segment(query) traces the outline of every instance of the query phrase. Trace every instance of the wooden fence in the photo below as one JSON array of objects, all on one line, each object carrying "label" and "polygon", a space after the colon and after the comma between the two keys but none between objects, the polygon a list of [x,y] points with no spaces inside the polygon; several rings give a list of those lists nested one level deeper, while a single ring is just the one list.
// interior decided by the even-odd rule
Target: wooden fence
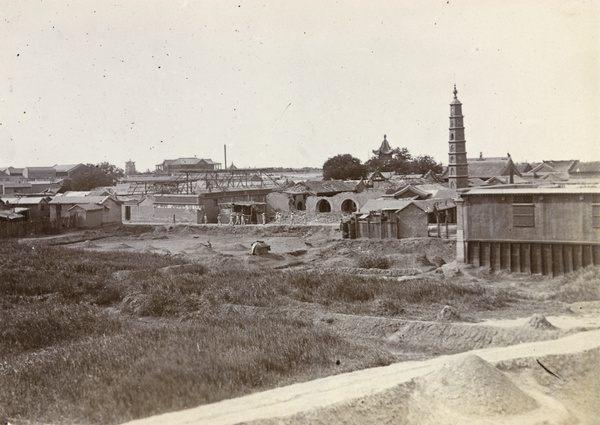
[{"label": "wooden fence", "polygon": [[397,223],[394,221],[386,221],[382,222],[378,221],[358,220],[356,224],[356,237],[359,238],[384,239],[389,238],[397,239],[398,235],[397,230]]},{"label": "wooden fence", "polygon": [[69,217],[64,217],[59,221],[52,222],[48,219],[45,219],[33,221],[19,221],[15,222],[9,221],[0,221],[0,239],[11,238],[16,238],[32,236],[43,234],[55,234],[59,233],[61,228],[70,228],[76,226],[76,216],[71,216]]}]

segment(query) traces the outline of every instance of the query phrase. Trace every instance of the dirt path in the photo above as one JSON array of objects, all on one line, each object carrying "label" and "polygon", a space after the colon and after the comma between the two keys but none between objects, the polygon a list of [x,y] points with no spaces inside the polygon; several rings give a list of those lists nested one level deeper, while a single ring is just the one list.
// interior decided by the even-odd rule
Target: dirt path
[{"label": "dirt path", "polygon": [[[288,417],[302,412],[311,411],[370,396],[387,391],[399,385],[437,370],[465,353],[440,357],[424,361],[399,363],[384,367],[369,369],[288,386],[195,408],[134,421],[128,424],[144,425],[165,424],[180,425],[203,424],[220,425],[244,423],[254,421]],[[575,334],[556,340],[520,344],[508,347],[474,350],[468,353],[476,355],[488,362],[495,363],[524,358],[538,358],[543,356],[572,354],[600,347],[600,329]]]}]

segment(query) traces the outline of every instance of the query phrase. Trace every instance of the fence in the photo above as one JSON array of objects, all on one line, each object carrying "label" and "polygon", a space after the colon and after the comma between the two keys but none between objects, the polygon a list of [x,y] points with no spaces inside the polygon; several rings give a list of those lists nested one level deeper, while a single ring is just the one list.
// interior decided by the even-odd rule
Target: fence
[{"label": "fence", "polygon": [[374,239],[398,238],[397,227],[397,223],[394,221],[386,221],[382,222],[378,221],[358,220],[356,224],[357,231],[355,236],[359,238],[364,237]]},{"label": "fence", "polygon": [[33,221],[19,221],[15,222],[7,221],[0,221],[0,239],[11,238],[15,238],[31,236],[42,234],[55,234],[59,233],[61,228],[68,228],[76,226],[76,216],[71,216],[69,217],[64,217],[58,222],[52,222],[48,219],[45,219]]},{"label": "fence", "polygon": [[428,224],[428,237],[434,237],[448,239],[456,239],[457,225],[448,223],[442,223],[438,224]]}]

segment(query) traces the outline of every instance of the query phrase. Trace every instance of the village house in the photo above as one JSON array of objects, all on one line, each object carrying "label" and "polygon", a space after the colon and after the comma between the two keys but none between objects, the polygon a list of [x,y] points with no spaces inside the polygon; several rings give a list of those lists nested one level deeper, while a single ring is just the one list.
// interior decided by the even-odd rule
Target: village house
[{"label": "village house", "polygon": [[0,170],[2,171],[7,175],[14,178],[17,177],[23,177],[24,168],[16,168],[11,166]]},{"label": "village house", "polygon": [[50,217],[50,209],[48,203],[51,198],[38,196],[30,197],[8,197],[2,196],[0,199],[8,206],[12,207],[14,211],[25,216],[28,221],[37,221],[47,219]]},{"label": "village house", "polygon": [[587,266],[600,264],[600,188],[564,186],[519,187],[512,185],[503,186],[474,188],[462,192],[457,200],[457,261],[480,267],[487,267],[494,271],[505,271],[556,276]]},{"label": "village house", "polygon": [[428,190],[423,189],[419,186],[409,185],[391,194],[387,194],[378,199],[370,200],[360,209],[360,213],[355,216],[356,224],[356,237],[379,238],[393,238],[426,237],[432,236],[449,238],[455,236],[456,222],[456,206],[452,198],[457,195],[455,191],[440,185],[424,185]]},{"label": "village house", "polygon": [[[517,183],[526,182],[519,169],[512,160],[510,156],[502,157],[484,157],[480,152],[480,156],[476,158],[467,158],[468,176],[469,186],[479,186],[488,181],[493,182],[501,181],[507,183]],[[448,166],[441,176],[446,182],[449,177],[450,169]],[[490,180],[495,178],[497,180]]]},{"label": "village house", "polygon": [[72,178],[74,173],[81,168],[85,168],[84,164],[78,163],[80,164],[76,164],[56,165],[54,166],[56,178],[64,179],[67,178]]},{"label": "village house", "polygon": [[355,188],[357,184],[341,181],[332,180],[330,181],[308,181],[297,183],[284,191],[289,196],[290,202],[290,206],[300,211],[304,211],[325,213],[335,211],[351,213],[357,211],[359,203]]},{"label": "village house", "polygon": [[23,176],[29,180],[54,180],[56,177],[56,171],[54,167],[25,167],[23,170]]},{"label": "village house", "polygon": [[365,186],[370,188],[377,189],[384,189],[388,188],[393,185],[392,180],[395,174],[394,172],[388,172],[376,171],[369,174],[365,182]]},{"label": "village house", "polygon": [[594,161],[592,162],[579,162],[573,167],[569,171],[569,176],[570,180],[587,181],[593,181],[597,182],[600,181],[600,161]]},{"label": "village house", "polygon": [[[67,193],[58,195],[48,202],[50,209],[50,221],[55,225],[69,225],[73,219],[72,217],[76,217],[78,226],[87,227],[98,225],[97,214],[94,212],[98,206],[102,208],[101,219],[99,225],[122,223],[121,216],[121,207],[117,201],[112,195],[104,196],[71,196]],[[85,221],[88,216],[87,210],[92,212],[89,214],[90,220],[90,224]],[[79,205],[82,208],[72,208]]]}]

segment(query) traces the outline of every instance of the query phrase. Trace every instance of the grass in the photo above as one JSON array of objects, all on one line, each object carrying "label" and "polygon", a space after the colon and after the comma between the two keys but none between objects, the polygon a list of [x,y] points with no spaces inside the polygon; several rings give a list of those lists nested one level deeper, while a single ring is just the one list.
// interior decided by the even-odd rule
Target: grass
[{"label": "grass", "polygon": [[459,308],[482,309],[499,308],[512,300],[505,292],[433,278],[399,281],[340,273],[286,271],[214,270],[178,258],[148,254],[120,253],[100,253],[49,247],[32,248],[14,243],[7,243],[0,246],[0,398],[0,419],[11,418],[12,422],[29,420],[54,423],[109,424],[198,405],[277,386],[281,384],[363,368],[389,364],[394,358],[367,341],[351,341],[334,332],[329,322],[281,311],[304,302],[325,306],[329,312],[378,315],[392,315],[412,310],[430,311],[432,316],[439,310],[436,306],[450,303]]},{"label": "grass", "polygon": [[600,267],[588,267],[557,279],[557,286],[555,296],[557,300],[570,303],[580,301],[595,301],[600,300]]},{"label": "grass", "polygon": [[359,255],[356,261],[356,265],[360,268],[371,269],[389,269],[391,265],[391,262],[389,258],[383,255],[379,255],[374,253],[364,253]]}]

